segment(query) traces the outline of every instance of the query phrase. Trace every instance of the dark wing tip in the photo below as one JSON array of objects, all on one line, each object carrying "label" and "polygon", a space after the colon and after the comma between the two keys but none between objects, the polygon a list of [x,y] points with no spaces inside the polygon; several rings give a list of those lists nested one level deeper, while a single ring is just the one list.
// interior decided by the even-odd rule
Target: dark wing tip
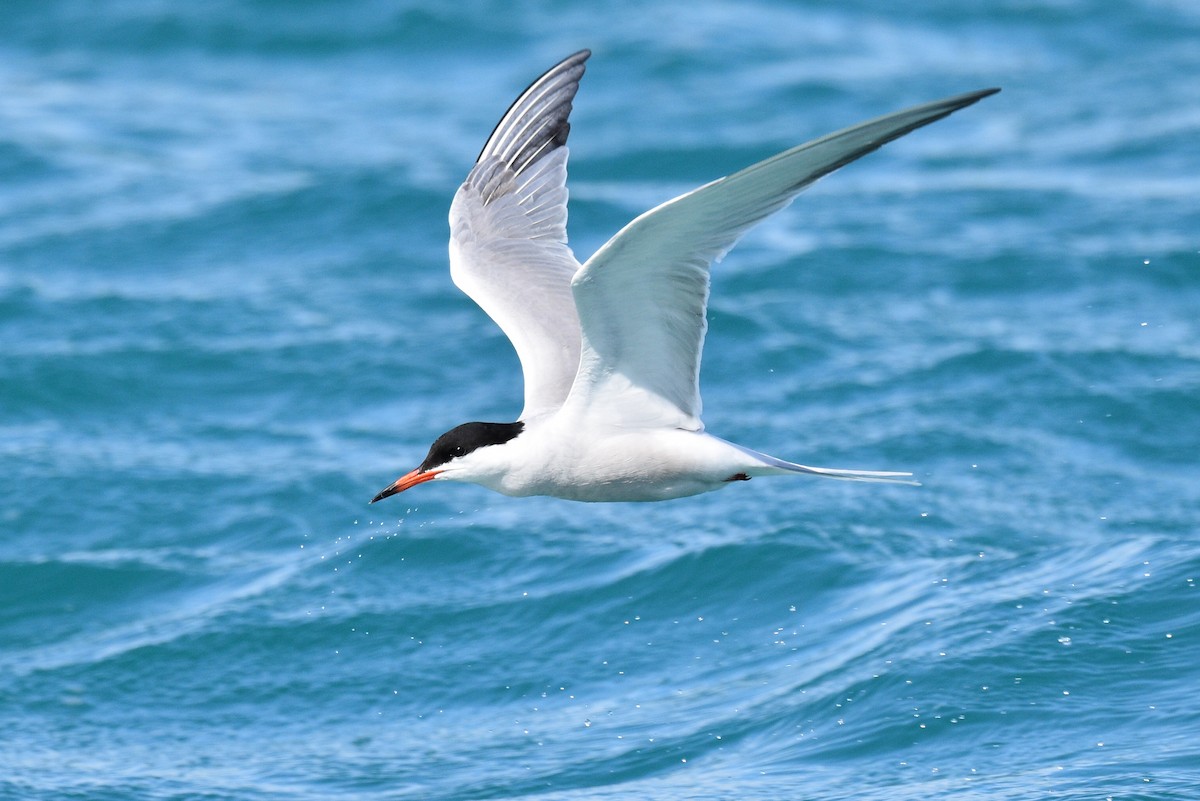
[{"label": "dark wing tip", "polygon": [[991,87],[966,93],[948,99],[944,102],[955,105],[955,110],[968,106],[982,99],[1000,92],[1001,87]]},{"label": "dark wing tip", "polygon": [[488,157],[496,157],[516,175],[543,155],[565,145],[570,131],[568,117],[591,51],[583,49],[565,58],[534,81],[522,92],[500,119],[477,158],[477,163]]},{"label": "dark wing tip", "polygon": [[838,131],[799,146],[759,165],[755,165],[742,172],[747,172],[796,152],[836,142],[846,142],[844,151],[838,158],[832,159],[815,169],[802,173],[790,190],[797,191],[826,175],[911,132],[948,116],[1000,91],[998,86],[952,96],[897,112]]}]

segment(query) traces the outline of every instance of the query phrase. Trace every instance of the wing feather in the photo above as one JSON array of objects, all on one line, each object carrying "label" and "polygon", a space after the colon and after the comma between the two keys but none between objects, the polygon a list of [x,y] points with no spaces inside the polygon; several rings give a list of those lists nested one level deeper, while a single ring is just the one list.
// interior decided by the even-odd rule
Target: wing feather
[{"label": "wing feather", "polygon": [[568,119],[589,52],[585,50],[568,57],[543,75],[519,96],[494,129],[469,175],[456,194],[450,209],[450,257],[452,281],[491,317],[511,341],[522,364],[525,386],[522,420],[557,409],[565,399],[578,368],[580,345],[579,324],[569,283],[580,266],[567,244],[567,139],[570,127]]},{"label": "wing feather", "polygon": [[629,425],[670,426],[695,430],[702,428],[698,377],[705,330],[710,268],[756,223],[788,205],[801,190],[820,178],[895,139],[972,104],[999,90],[989,89],[947,98],[862,123],[801,145],[658,206],[633,220],[585,263],[571,284],[583,333],[580,368],[567,403],[587,407],[594,416],[611,412],[613,421]]}]

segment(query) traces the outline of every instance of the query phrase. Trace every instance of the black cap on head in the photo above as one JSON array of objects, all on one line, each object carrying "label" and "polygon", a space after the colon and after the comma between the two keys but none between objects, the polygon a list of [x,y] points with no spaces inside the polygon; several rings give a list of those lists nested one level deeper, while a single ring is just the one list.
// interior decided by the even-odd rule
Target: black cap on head
[{"label": "black cap on head", "polygon": [[445,464],[455,458],[461,457],[481,447],[500,444],[514,439],[524,429],[524,423],[519,421],[512,423],[498,423],[470,422],[455,427],[436,439],[423,462],[417,470],[423,472]]}]

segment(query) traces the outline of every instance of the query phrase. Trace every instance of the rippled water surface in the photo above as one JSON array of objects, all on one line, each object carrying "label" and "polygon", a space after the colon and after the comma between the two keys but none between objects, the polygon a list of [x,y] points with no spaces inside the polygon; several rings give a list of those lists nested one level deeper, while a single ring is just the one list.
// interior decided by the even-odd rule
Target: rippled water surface
[{"label": "rippled water surface", "polygon": [[[1196,799],[1200,789],[1200,120],[1200,11],[1190,2],[1003,2],[980,5],[783,2],[441,4],[8,0],[0,27],[0,543],[0,797],[18,799]],[[448,202],[500,113],[539,71],[585,45],[595,51],[572,116],[572,245],[584,257],[644,208],[806,139],[911,104],[990,85],[1005,90],[826,179],[748,237],[715,271],[704,372],[705,421],[714,434],[808,464],[914,471],[922,488],[769,478],[662,505],[583,505],[548,499],[508,499],[471,486],[430,485],[368,508],[371,495],[419,462],[433,437],[465,419],[511,420],[522,404],[517,361],[500,331],[449,282],[445,253]]]}]

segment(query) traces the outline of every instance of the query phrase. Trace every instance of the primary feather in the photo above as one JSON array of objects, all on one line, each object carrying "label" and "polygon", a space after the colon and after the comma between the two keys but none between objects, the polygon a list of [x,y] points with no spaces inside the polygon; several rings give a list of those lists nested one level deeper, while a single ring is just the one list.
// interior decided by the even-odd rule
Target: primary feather
[{"label": "primary feather", "polygon": [[451,280],[492,318],[511,341],[519,357],[525,380],[522,421],[558,409],[567,395],[579,364],[580,328],[569,282],[580,266],[566,242],[567,200],[566,178],[568,119],[589,52],[583,50],[560,63],[522,93],[494,129],[469,175],[454,197],[449,215]]}]

